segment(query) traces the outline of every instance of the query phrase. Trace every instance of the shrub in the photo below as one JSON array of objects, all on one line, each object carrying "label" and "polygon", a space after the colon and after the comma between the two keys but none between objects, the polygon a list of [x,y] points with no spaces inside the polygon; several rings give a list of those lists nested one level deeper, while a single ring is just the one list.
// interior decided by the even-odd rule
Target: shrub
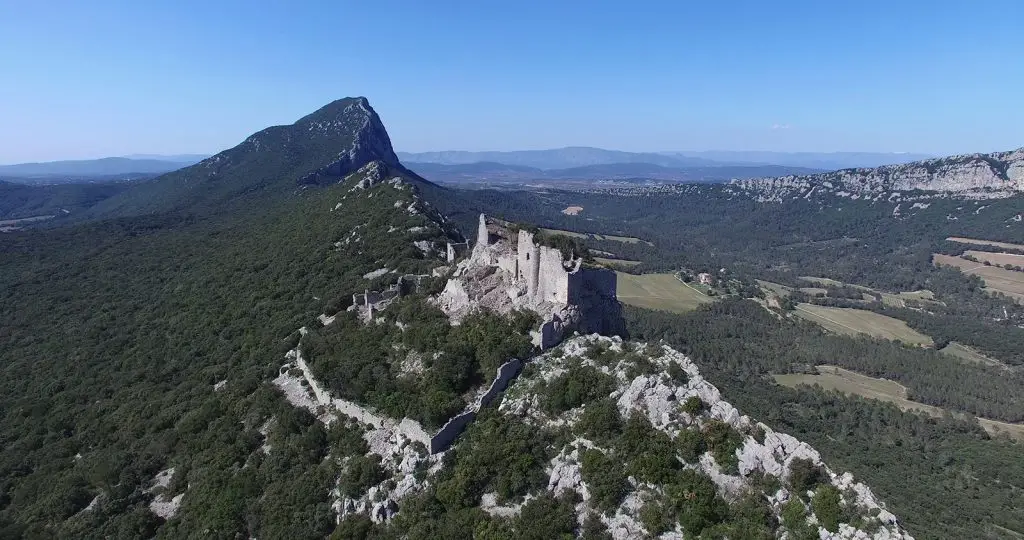
[{"label": "shrub", "polygon": [[814,513],[818,520],[825,529],[833,533],[838,531],[841,512],[841,496],[839,490],[834,486],[830,484],[820,484],[816,490],[811,503]]},{"label": "shrub", "polygon": [[590,449],[584,452],[581,459],[581,468],[582,478],[586,482],[592,496],[592,500],[595,507],[607,513],[615,510],[629,491],[630,485],[624,473],[621,461],[598,450]]},{"label": "shrub", "polygon": [[808,491],[813,490],[820,483],[824,481],[824,474],[822,470],[811,461],[803,458],[797,458],[791,461],[788,481],[794,492],[801,497]]},{"label": "shrub", "polygon": [[606,443],[614,439],[622,432],[623,424],[616,402],[611,399],[607,398],[590,403],[586,406],[575,426],[576,433],[596,442]]},{"label": "shrub", "polygon": [[667,373],[671,380],[680,385],[685,385],[688,381],[688,377],[685,371],[678,363],[673,361],[668,364]]},{"label": "shrub", "polygon": [[612,537],[607,528],[600,519],[595,516],[588,516],[583,525],[580,538],[582,540],[612,540]]},{"label": "shrub", "polygon": [[459,445],[445,457],[446,465],[436,489],[437,498],[450,509],[476,506],[483,494],[489,491],[496,491],[501,501],[524,495],[530,490],[546,485],[548,477],[543,471],[550,458],[549,451],[552,442],[548,433],[486,409],[467,430]]},{"label": "shrub", "polygon": [[678,520],[683,529],[694,536],[699,536],[704,529],[725,521],[729,514],[728,504],[717,494],[717,488],[710,478],[693,470],[687,469],[679,472],[674,482],[666,486],[666,493],[677,514]]},{"label": "shrub", "polygon": [[806,518],[806,510],[804,505],[799,499],[793,498],[788,501],[781,509],[781,517],[784,525],[788,528],[793,529],[803,524]]},{"label": "shrub", "polygon": [[726,474],[738,474],[738,458],[735,451],[743,445],[743,436],[730,425],[719,420],[711,420],[704,427],[704,436],[708,447],[720,467]]},{"label": "shrub", "polygon": [[701,432],[695,429],[684,429],[676,436],[676,446],[679,450],[679,454],[682,459],[689,463],[695,463],[707,448],[705,440]]},{"label": "shrub", "polygon": [[614,379],[609,375],[603,373],[592,367],[575,365],[566,372],[549,382],[543,398],[543,404],[546,411],[552,414],[558,414],[609,395],[614,387]]},{"label": "shrub", "polygon": [[665,433],[655,429],[646,418],[639,415],[633,415],[626,421],[623,433],[618,442],[617,449],[626,462],[627,473],[641,481],[653,483],[665,483],[671,481],[681,466],[676,454],[672,439]]},{"label": "shrub", "polygon": [[565,538],[573,538],[577,525],[574,501],[568,494],[557,498],[549,493],[544,493],[526,503],[522,508],[518,517],[515,521],[516,538],[520,540],[547,540]]},{"label": "shrub", "polygon": [[640,510],[639,515],[640,521],[646,531],[652,536],[657,536],[669,530],[673,527],[673,520],[671,514],[660,501],[652,500],[648,500]]},{"label": "shrub", "polygon": [[358,456],[351,458],[339,480],[339,486],[343,494],[352,498],[360,498],[368,488],[377,484],[386,479],[386,475],[381,466],[381,456],[374,454],[367,456]]},{"label": "shrub", "polygon": [[691,396],[684,402],[682,407],[684,412],[694,417],[700,414],[705,408],[704,402],[698,396]]}]

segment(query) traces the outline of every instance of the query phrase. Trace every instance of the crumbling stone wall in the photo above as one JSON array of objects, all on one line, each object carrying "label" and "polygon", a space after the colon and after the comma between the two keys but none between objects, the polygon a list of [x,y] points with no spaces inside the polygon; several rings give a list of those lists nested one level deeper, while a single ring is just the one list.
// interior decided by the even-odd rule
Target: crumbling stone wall
[{"label": "crumbling stone wall", "polygon": [[430,440],[429,449],[430,453],[437,453],[447,449],[476,417],[480,410],[488,405],[503,392],[521,371],[523,364],[522,360],[513,359],[499,366],[495,377],[486,392],[480,396],[474,406],[450,419]]}]

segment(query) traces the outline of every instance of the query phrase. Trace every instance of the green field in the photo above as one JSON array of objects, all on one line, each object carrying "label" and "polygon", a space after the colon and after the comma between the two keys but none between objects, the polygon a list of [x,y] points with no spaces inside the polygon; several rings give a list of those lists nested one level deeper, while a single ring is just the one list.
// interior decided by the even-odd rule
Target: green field
[{"label": "green field", "polygon": [[[908,400],[906,387],[889,380],[870,377],[835,366],[827,365],[818,365],[819,374],[777,374],[773,376],[777,383],[789,387],[795,387],[802,384],[817,385],[826,390],[833,390],[852,395],[893,403],[902,410],[920,412],[939,417],[946,413],[945,409]],[[979,424],[992,435],[1003,433],[1017,440],[1024,440],[1024,425],[1001,422],[978,417]]]},{"label": "green field", "polygon": [[801,303],[796,306],[796,314],[823,327],[827,330],[838,333],[850,335],[865,334],[885,339],[899,340],[905,343],[926,346],[933,345],[931,338],[912,329],[904,322],[890,317],[869,311],[859,309],[830,307]]},{"label": "green field", "polygon": [[598,240],[608,240],[626,243],[638,243],[642,242],[652,246],[652,243],[638,238],[612,235],[604,235],[592,233],[582,233],[563,230],[541,228],[542,231],[549,234],[570,236],[576,238]]},{"label": "green field", "polygon": [[681,313],[693,310],[702,304],[711,302],[714,300],[682,282],[674,274],[650,274],[634,275],[617,271],[617,297],[623,303],[644,308]]}]

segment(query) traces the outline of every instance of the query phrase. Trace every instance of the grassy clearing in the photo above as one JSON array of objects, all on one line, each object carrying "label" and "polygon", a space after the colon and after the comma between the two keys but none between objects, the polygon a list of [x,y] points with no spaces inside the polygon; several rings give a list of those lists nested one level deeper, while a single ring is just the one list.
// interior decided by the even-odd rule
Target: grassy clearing
[{"label": "grassy clearing", "polygon": [[843,282],[828,278],[809,276],[799,276],[799,279],[813,283],[822,285],[839,287],[844,285]]},{"label": "grassy clearing", "polygon": [[549,234],[564,235],[582,239],[603,240],[608,240],[626,243],[638,243],[642,242],[648,245],[653,246],[652,242],[633,237],[618,236],[612,235],[605,235],[590,233],[583,233],[554,229],[546,229],[540,229]]},{"label": "grassy clearing", "polygon": [[951,342],[945,347],[939,350],[941,352],[953,356],[967,362],[997,367],[1009,368],[1003,363],[988,357],[970,348],[955,342]]},{"label": "grassy clearing", "polygon": [[541,230],[546,233],[550,234],[554,234],[568,236],[583,239],[589,238],[593,235],[588,234],[562,230],[550,229],[542,228]]},{"label": "grassy clearing", "polygon": [[770,292],[780,297],[788,297],[792,290],[791,288],[780,284],[762,280],[756,280],[759,286],[766,292]]},{"label": "grassy clearing", "polygon": [[[773,376],[777,383],[789,387],[795,387],[801,384],[817,385],[826,390],[835,390],[843,393],[892,403],[904,411],[921,412],[938,417],[947,413],[945,409],[908,400],[906,387],[889,380],[870,377],[835,366],[827,365],[816,366],[820,374],[777,374]],[[1017,440],[1024,440],[1024,425],[1001,422],[978,417],[979,424],[992,435],[1003,433]]]},{"label": "grassy clearing", "polygon": [[985,245],[1010,249],[1024,250],[1024,245],[1018,244],[984,240],[959,237],[949,237],[945,240],[960,243],[979,245]]},{"label": "grassy clearing", "polygon": [[1024,301],[1024,272],[1017,272],[993,266],[988,266],[961,258],[935,253],[933,257],[933,262],[938,265],[943,265],[956,267],[966,274],[979,276],[983,281],[987,290],[1002,293],[1013,298],[1018,301]]},{"label": "grassy clearing", "polygon": [[607,265],[635,266],[641,263],[641,261],[630,260],[616,259],[607,258],[599,257],[595,257],[595,260],[600,263]]},{"label": "grassy clearing", "polygon": [[713,302],[712,298],[683,283],[674,274],[650,274],[634,275],[621,272],[617,272],[617,297],[623,303],[649,309],[661,310],[679,313],[690,311],[705,303]]},{"label": "grassy clearing", "polygon": [[904,322],[894,318],[869,311],[849,308],[842,308],[830,307],[802,303],[797,305],[796,314],[820,325],[827,330],[838,333],[850,335],[865,334],[885,339],[898,340],[905,343],[924,346],[929,346],[933,344],[931,338],[912,329]]}]

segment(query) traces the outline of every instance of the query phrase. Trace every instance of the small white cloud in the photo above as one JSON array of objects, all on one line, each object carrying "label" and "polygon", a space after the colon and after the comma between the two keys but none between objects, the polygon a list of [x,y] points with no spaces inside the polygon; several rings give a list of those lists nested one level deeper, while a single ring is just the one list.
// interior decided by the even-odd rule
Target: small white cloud
[{"label": "small white cloud", "polygon": [[773,130],[783,130],[790,129],[790,124],[786,123],[787,124],[782,124],[776,123],[771,126],[772,131]]}]

